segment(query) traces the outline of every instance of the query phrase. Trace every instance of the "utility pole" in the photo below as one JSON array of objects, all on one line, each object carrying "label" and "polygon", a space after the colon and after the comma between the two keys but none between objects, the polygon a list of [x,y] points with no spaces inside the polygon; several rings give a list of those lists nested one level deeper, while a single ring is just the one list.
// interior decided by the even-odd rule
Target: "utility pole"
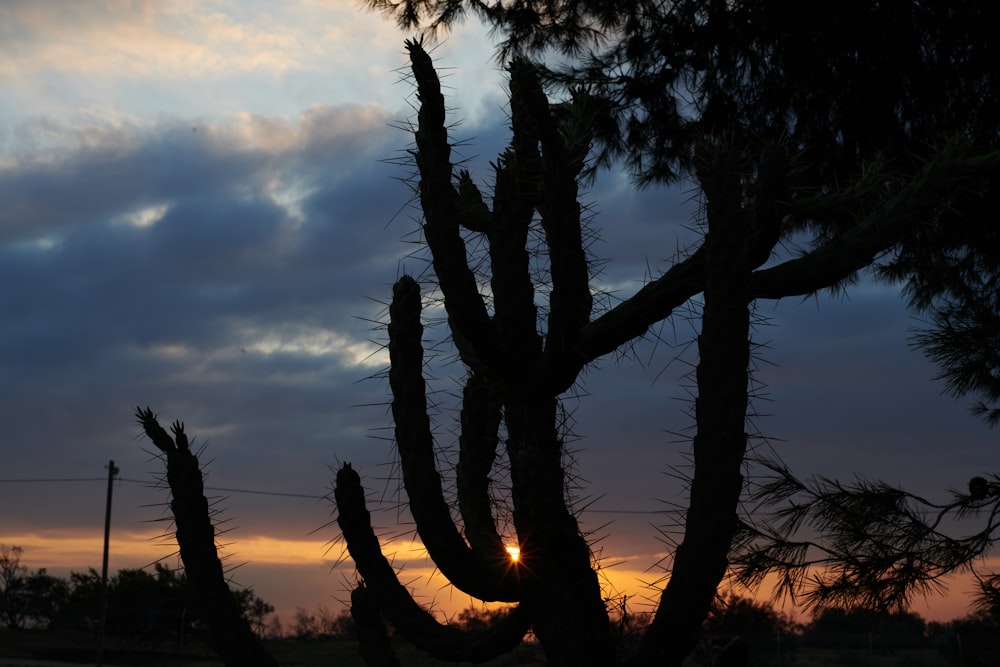
[{"label": "utility pole", "polygon": [[108,478],[105,521],[101,596],[99,614],[99,635],[96,662],[96,667],[102,667],[106,625],[108,584],[108,571],[110,524],[112,503],[113,483],[115,477],[120,471],[114,464],[114,460],[110,460],[108,466]]}]

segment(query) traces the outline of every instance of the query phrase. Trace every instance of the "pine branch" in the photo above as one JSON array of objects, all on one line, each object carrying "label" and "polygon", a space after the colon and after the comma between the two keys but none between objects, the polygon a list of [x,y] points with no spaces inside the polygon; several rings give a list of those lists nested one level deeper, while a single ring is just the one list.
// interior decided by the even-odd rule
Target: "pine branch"
[{"label": "pine branch", "polygon": [[[777,595],[800,596],[809,607],[828,605],[886,610],[904,609],[916,595],[926,595],[942,585],[941,578],[953,573],[974,570],[976,561],[990,552],[1000,536],[1000,478],[994,475],[991,481],[979,476],[970,480],[968,492],[955,494],[951,501],[941,505],[885,484],[861,480],[849,485],[822,477],[808,484],[797,480],[786,467],[771,462],[772,479],[758,487],[752,497],[759,505],[754,513],[756,525],[744,524],[744,533],[732,556],[738,580],[749,587],[757,587],[769,574],[778,574]],[[941,527],[955,520],[984,516],[986,520],[979,530],[963,537],[951,537]],[[804,531],[811,539],[795,539]]]}]

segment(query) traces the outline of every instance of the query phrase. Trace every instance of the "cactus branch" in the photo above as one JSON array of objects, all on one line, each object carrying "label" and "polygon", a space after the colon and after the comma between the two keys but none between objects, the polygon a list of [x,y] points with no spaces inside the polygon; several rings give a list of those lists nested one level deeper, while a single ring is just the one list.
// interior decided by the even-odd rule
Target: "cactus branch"
[{"label": "cactus branch", "polygon": [[171,437],[159,423],[155,414],[148,408],[136,408],[136,418],[151,441],[166,457],[168,483],[172,492],[171,508],[176,528],[176,536],[189,585],[201,617],[209,629],[209,644],[228,667],[277,667],[277,662],[260,644],[247,621],[243,618],[228,586],[215,543],[215,530],[210,518],[208,502],[204,495],[203,479],[197,456],[191,451],[182,422],[174,422]]},{"label": "cactus branch", "polygon": [[[550,107],[533,65],[525,61],[515,61],[511,68],[512,111],[515,133],[520,125],[541,147],[542,196],[538,206],[548,249],[552,283],[546,342],[546,354],[553,369],[560,369],[568,365],[574,374],[580,369],[568,356],[573,355],[580,330],[589,320],[592,307],[592,297],[589,284],[589,269],[583,243],[577,178],[583,166],[578,150],[571,150]],[[575,144],[589,143],[585,138],[575,137]]]},{"label": "cactus branch", "polygon": [[673,568],[654,618],[640,646],[640,659],[646,664],[681,664],[692,648],[726,570],[731,542],[738,526],[737,509],[744,482],[741,473],[747,442],[745,427],[750,346],[750,320],[746,278],[750,270],[747,236],[754,231],[745,224],[746,211],[742,210],[743,191],[734,155],[725,149],[714,150],[698,170],[699,180],[705,193],[708,230],[705,241],[707,270],[701,333],[698,339],[699,359],[696,371],[698,394],[695,405],[697,429],[693,442],[694,470],[682,544],[675,551]]},{"label": "cactus branch", "polygon": [[[674,310],[704,289],[705,259],[703,249],[699,249],[684,259],[675,264],[661,276],[645,285],[633,295],[583,327],[577,347],[577,361],[580,367],[615,350],[642,335],[654,324],[670,316]],[[571,385],[576,377],[566,373],[557,388],[563,391]]]},{"label": "cactus branch", "polygon": [[358,638],[358,647],[362,657],[368,667],[401,667],[393,649],[384,619],[371,592],[361,581],[351,593],[351,616],[354,622]]},{"label": "cactus branch", "polygon": [[518,582],[513,575],[509,557],[503,549],[495,549],[484,555],[469,548],[455,525],[443,493],[440,475],[435,466],[434,444],[429,422],[422,369],[423,361],[420,293],[418,283],[408,276],[403,276],[394,286],[390,308],[389,349],[391,363],[390,384],[393,393],[392,410],[395,426],[395,435],[403,472],[404,483],[418,532],[429,553],[444,575],[459,589],[483,600],[515,601],[519,599]]},{"label": "cactus branch", "polygon": [[526,610],[520,606],[513,608],[487,629],[479,631],[463,631],[437,622],[432,615],[415,602],[407,589],[400,583],[392,566],[382,553],[379,541],[372,528],[359,475],[347,462],[338,472],[334,491],[338,509],[338,524],[345,538],[349,552],[377,605],[393,626],[405,639],[438,659],[460,661],[485,662],[513,649],[522,639],[530,624]]},{"label": "cactus branch", "polygon": [[[912,223],[912,217],[934,206],[957,180],[974,173],[995,173],[1000,165],[1000,152],[978,155],[968,155],[972,147],[954,140],[933,160],[929,162],[893,197],[843,234],[803,256],[754,273],[750,276],[751,294],[754,298],[777,298],[807,294],[834,285],[862,269],[872,265],[878,255],[897,245],[907,225]],[[822,199],[807,201],[808,209],[822,209]],[[839,196],[829,197],[831,206],[839,206]]]},{"label": "cactus branch", "polygon": [[504,351],[504,366],[496,371],[498,375],[509,375],[515,367],[521,368],[536,363],[542,348],[537,329],[537,310],[534,303],[534,290],[529,267],[529,255],[526,249],[529,228],[534,212],[531,180],[526,172],[532,171],[529,163],[535,160],[531,144],[518,146],[516,131],[514,145],[495,164],[495,189],[493,222],[489,238],[489,252],[491,260],[491,287],[493,292],[496,328]]},{"label": "cactus branch", "polygon": [[473,373],[467,380],[463,392],[459,460],[456,469],[456,487],[460,512],[463,520],[465,536],[473,550],[485,554],[493,554],[493,558],[506,555],[506,547],[497,531],[492,511],[489,474],[494,464],[499,443],[498,433],[502,414],[502,396],[497,381]]},{"label": "cactus branch", "polygon": [[461,199],[452,181],[451,149],[445,124],[445,106],[439,80],[429,57],[418,40],[407,40],[406,46],[408,50],[421,104],[415,136],[417,148],[415,155],[420,176],[419,195],[425,218],[423,229],[426,241],[432,252],[434,269],[445,298],[445,306],[455,342],[463,362],[479,371],[499,366],[499,350],[495,332],[473,273],[468,266],[465,245],[460,232],[464,210],[466,226],[475,228],[483,211],[470,194],[466,184],[466,197]]}]

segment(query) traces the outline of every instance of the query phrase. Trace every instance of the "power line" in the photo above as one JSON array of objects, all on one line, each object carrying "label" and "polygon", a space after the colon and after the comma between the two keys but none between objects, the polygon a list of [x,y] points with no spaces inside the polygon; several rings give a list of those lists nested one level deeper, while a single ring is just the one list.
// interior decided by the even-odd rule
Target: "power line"
[{"label": "power line", "polygon": [[[311,494],[305,494],[289,492],[273,491],[222,487],[204,486],[205,490],[262,495],[305,498],[321,500],[329,497],[325,495],[320,496]],[[150,485],[149,480],[140,480],[125,478],[121,478],[121,481],[126,482]]]},{"label": "power line", "polygon": [[[293,497],[322,500],[328,497],[327,495],[319,495],[277,491],[205,486],[205,490],[275,496]],[[98,482],[105,481],[105,478],[22,478],[18,479],[9,478],[0,479],[0,483],[51,483],[74,482]],[[117,477],[116,481],[154,486],[157,483],[145,480]]]},{"label": "power line", "polygon": [[[205,486],[204,490],[258,495],[300,498],[316,500],[325,500],[329,498],[329,494],[323,495],[306,494],[290,492],[224,487]],[[0,483],[50,483],[73,482],[103,482],[106,478],[25,478],[23,479],[0,479]],[[670,510],[651,510],[588,508],[585,513],[602,514],[644,514],[644,515],[669,513]],[[117,481],[122,482],[155,486],[156,483],[151,481],[117,477]]]},{"label": "power line", "polygon": [[23,479],[0,479],[0,483],[37,483],[60,482],[86,482],[105,481],[105,478],[27,478]]},{"label": "power line", "polygon": [[319,496],[315,495],[286,492],[269,491],[231,488],[221,487],[213,487],[205,486],[206,490],[240,493],[275,496],[294,497],[322,500],[329,497],[326,495]]}]

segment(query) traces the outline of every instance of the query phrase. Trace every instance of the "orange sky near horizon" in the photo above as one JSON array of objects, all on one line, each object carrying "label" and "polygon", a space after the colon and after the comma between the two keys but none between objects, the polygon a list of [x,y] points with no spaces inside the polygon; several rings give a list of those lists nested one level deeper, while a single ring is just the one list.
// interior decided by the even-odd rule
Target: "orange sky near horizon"
[{"label": "orange sky near horizon", "polygon": [[[230,541],[221,553],[228,565],[237,567],[232,574],[234,582],[241,587],[252,587],[261,598],[274,605],[285,630],[290,628],[298,608],[313,611],[320,605],[336,613],[344,606],[357,575],[349,558],[344,557],[342,545],[322,538],[290,539],[259,535],[243,535]],[[0,544],[22,546],[22,564],[33,571],[42,568],[59,577],[93,568],[99,571],[104,539],[80,531],[46,530],[0,535]],[[452,587],[436,569],[418,540],[397,539],[384,545],[385,555],[400,569],[400,579],[410,587],[418,601],[445,621],[465,608],[485,605]],[[652,611],[658,594],[655,587],[665,574],[648,566],[649,556],[605,556],[599,572],[610,610],[626,594],[630,612]],[[110,574],[126,568],[149,567],[160,560],[169,566],[180,566],[175,543],[161,531],[117,531],[112,532],[109,562]],[[930,621],[947,621],[967,615],[973,587],[970,577],[954,576],[946,580],[947,593],[916,600],[910,609]],[[776,607],[800,620],[807,620],[808,615],[787,601],[775,603]],[[756,597],[768,602],[770,589],[762,589]],[[750,598],[748,591],[734,590],[738,594]],[[1000,559],[991,559],[992,566],[1000,565]]]}]

